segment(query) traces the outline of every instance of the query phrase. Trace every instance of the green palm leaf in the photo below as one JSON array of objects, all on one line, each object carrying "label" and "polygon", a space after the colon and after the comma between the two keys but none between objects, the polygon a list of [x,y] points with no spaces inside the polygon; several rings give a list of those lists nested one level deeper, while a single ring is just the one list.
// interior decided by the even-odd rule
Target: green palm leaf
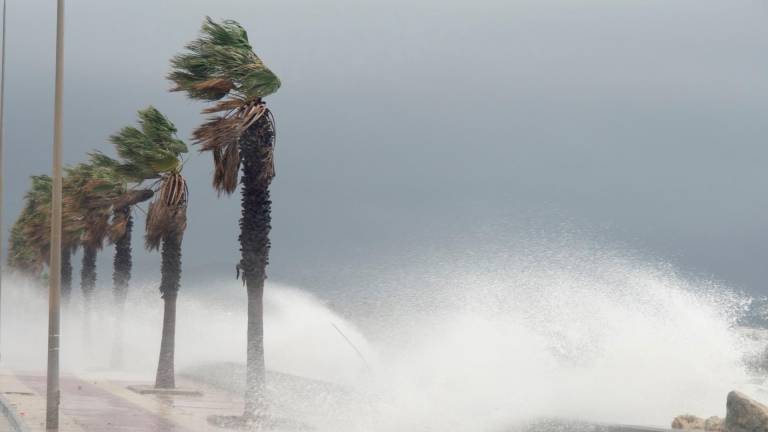
[{"label": "green palm leaf", "polygon": [[220,23],[215,22],[209,17],[205,19],[199,37],[185,46],[187,51],[171,58],[172,69],[167,78],[176,84],[175,91],[185,91],[190,98],[214,101],[221,99],[228,95],[248,101],[268,96],[276,92],[281,84],[279,79],[262,61],[254,52],[248,40],[248,34],[237,21],[227,20]]}]

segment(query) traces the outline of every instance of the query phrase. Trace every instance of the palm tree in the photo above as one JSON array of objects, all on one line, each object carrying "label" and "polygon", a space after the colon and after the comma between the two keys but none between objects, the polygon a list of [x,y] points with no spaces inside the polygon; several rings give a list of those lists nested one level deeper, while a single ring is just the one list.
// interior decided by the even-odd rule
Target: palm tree
[{"label": "palm tree", "polygon": [[51,177],[44,175],[31,176],[31,186],[25,195],[25,205],[19,218],[15,225],[16,235],[20,237],[15,243],[20,246],[18,255],[15,251],[9,255],[23,264],[26,260],[27,269],[32,271],[29,276],[37,277],[41,273],[48,256],[49,238],[45,228],[49,222],[51,198]]},{"label": "palm tree", "polygon": [[118,195],[111,208],[112,215],[107,237],[115,247],[113,262],[113,294],[116,306],[115,317],[115,335],[113,339],[113,346],[111,362],[113,367],[118,368],[122,365],[123,328],[122,324],[124,312],[124,308],[131,276],[132,262],[132,250],[131,245],[133,222],[132,210],[133,206],[151,198],[153,194],[152,189],[133,189],[132,186],[137,186],[140,182],[123,173],[123,168],[119,162],[99,152],[95,152],[90,155],[93,164],[110,171],[115,181]]},{"label": "palm tree", "polygon": [[114,171],[110,168],[99,163],[81,163],[75,166],[66,169],[68,181],[64,183],[65,194],[63,210],[63,218],[75,221],[82,227],[80,241],[83,248],[83,253],[81,273],[81,287],[83,294],[86,311],[89,311],[96,282],[96,256],[109,232],[112,204],[122,195],[121,183],[116,179]]},{"label": "palm tree", "polygon": [[241,260],[237,265],[238,278],[241,273],[247,289],[248,310],[246,382],[244,421],[256,421],[266,416],[264,351],[263,340],[263,292],[270,246],[271,206],[269,187],[275,174],[273,158],[275,143],[275,130],[274,119],[263,98],[277,91],[281,81],[265,65],[253,51],[246,32],[237,22],[229,20],[218,23],[206,17],[199,37],[186,45],[186,51],[171,59],[172,70],[167,77],[176,84],[174,91],[185,91],[190,98],[215,103],[202,112],[215,115],[195,130],[193,136],[201,151],[212,151],[214,166],[213,186],[220,193],[232,194],[236,189],[241,164],[242,172],[240,235]]},{"label": "palm tree", "polygon": [[12,228],[9,243],[8,265],[13,270],[28,277],[33,278],[40,276],[46,260],[48,247],[46,243],[48,237],[44,233],[50,206],[51,180],[47,175],[31,176],[31,186],[25,195],[25,203],[21,213]]},{"label": "palm tree", "polygon": [[[32,183],[30,189],[25,196],[25,206],[12,229],[9,250],[9,266],[32,277],[39,276],[44,266],[49,261],[50,245],[50,228],[52,179],[48,175],[31,176]],[[69,297],[71,290],[71,277],[72,273],[71,254],[77,249],[82,225],[69,217],[64,217],[62,236],[62,293],[65,299]]]},{"label": "palm tree", "polygon": [[187,223],[186,214],[188,195],[187,182],[180,173],[180,165],[163,175],[158,191],[157,198],[150,204],[147,217],[145,241],[148,250],[157,250],[162,245],[161,279],[160,290],[164,305],[164,310],[160,353],[155,383],[155,387],[161,389],[175,389],[174,355],[175,346],[176,302],[180,285],[181,273],[181,245]]},{"label": "palm tree", "polygon": [[[85,226],[83,220],[80,220],[76,214],[71,208],[73,204],[71,197],[73,189],[69,182],[73,181],[66,175],[63,179],[62,192],[62,229],[61,233],[62,237],[61,260],[61,292],[65,301],[69,300],[71,296],[72,286],[72,269],[71,257],[81,245],[81,240]],[[50,229],[45,230],[46,235],[50,235]],[[50,238],[47,243],[50,245]]]},{"label": "palm tree", "polygon": [[[170,174],[179,168],[179,155],[187,152],[186,144],[176,137],[177,129],[167,118],[154,107],[150,106],[138,112],[138,127],[128,126],[111,136],[110,140],[115,146],[120,160],[118,161],[99,153],[91,154],[100,165],[110,167],[122,181],[123,196],[114,203],[110,239],[115,245],[114,270],[113,276],[115,301],[118,307],[118,316],[116,321],[120,327],[125,302],[132,264],[131,255],[131,234],[133,223],[131,211],[133,205],[151,198],[155,192],[150,188],[137,189],[145,180],[160,179],[161,189]],[[118,327],[113,354],[113,363],[117,363],[121,357],[122,328]]]},{"label": "palm tree", "polygon": [[113,220],[110,239],[116,246],[114,262],[115,270],[113,276],[115,300],[120,308],[124,305],[131,274],[131,233],[133,222],[131,211],[133,205],[150,199],[154,194],[151,188],[134,189],[147,180],[160,178],[163,172],[176,165],[178,155],[187,152],[186,145],[176,137],[176,127],[154,107],[150,106],[138,112],[139,128],[128,125],[110,137],[110,141],[116,148],[120,160],[116,161],[100,153],[91,155],[99,160],[102,165],[111,167],[122,181],[124,194],[113,206]]},{"label": "palm tree", "polygon": [[115,199],[111,204],[111,219],[106,237],[115,247],[115,253],[113,261],[113,291],[117,305],[121,308],[124,304],[127,294],[127,290],[131,275],[132,262],[131,249],[131,242],[133,222],[132,210],[133,206],[149,199],[153,196],[153,191],[149,189],[136,189],[141,181],[137,181],[123,174],[123,167],[118,161],[98,152],[90,154],[92,164],[101,168],[110,173],[115,186]]},{"label": "palm tree", "polygon": [[23,275],[30,278],[34,278],[40,275],[43,267],[38,256],[28,242],[24,235],[24,219],[20,217],[13,225],[10,232],[7,261],[8,267],[12,272]]}]

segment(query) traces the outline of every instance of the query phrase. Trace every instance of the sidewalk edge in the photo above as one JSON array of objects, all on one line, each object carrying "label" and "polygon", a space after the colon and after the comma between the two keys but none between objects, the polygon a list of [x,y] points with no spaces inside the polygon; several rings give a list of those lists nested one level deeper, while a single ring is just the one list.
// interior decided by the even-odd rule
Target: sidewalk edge
[{"label": "sidewalk edge", "polygon": [[0,395],[0,415],[5,416],[14,432],[30,432],[30,429],[22,422],[9,402],[4,396]]}]

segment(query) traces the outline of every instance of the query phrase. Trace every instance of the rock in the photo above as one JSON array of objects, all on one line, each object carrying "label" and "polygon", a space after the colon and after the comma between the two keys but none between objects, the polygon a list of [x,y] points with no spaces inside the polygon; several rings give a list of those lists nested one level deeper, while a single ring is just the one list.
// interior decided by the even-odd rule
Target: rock
[{"label": "rock", "polygon": [[713,416],[706,419],[701,418],[691,415],[681,415],[674,419],[671,425],[672,429],[691,430],[701,430],[715,432],[726,432],[723,419],[717,416]]},{"label": "rock", "polygon": [[706,419],[704,423],[704,427],[705,431],[718,432],[726,432],[725,423],[725,419],[715,416],[713,416]]},{"label": "rock", "polygon": [[729,432],[768,432],[768,407],[758,402],[739,392],[733,391],[728,394],[726,407],[727,411],[725,422],[725,429]]},{"label": "rock", "polygon": [[681,415],[676,417],[672,422],[671,426],[673,429],[690,430],[705,430],[705,420],[701,418],[689,414],[687,415]]}]

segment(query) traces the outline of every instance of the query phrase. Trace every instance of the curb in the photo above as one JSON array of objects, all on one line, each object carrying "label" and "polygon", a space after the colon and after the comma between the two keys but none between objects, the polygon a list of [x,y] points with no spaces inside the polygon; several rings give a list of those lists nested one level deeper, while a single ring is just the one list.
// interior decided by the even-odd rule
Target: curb
[{"label": "curb", "polygon": [[26,425],[22,422],[9,402],[6,398],[0,395],[0,415],[5,416],[14,432],[30,432]]}]

